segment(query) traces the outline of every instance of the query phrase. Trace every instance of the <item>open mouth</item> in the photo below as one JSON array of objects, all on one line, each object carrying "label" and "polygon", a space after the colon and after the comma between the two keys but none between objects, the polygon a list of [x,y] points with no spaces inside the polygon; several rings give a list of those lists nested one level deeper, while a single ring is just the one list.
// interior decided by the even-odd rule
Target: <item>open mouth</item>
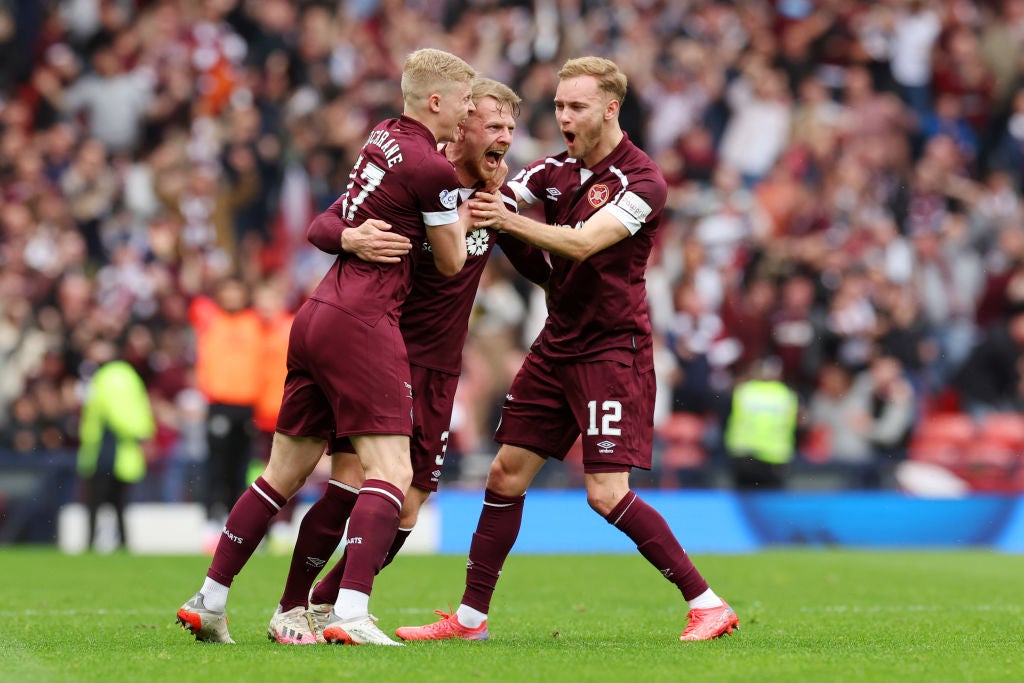
[{"label": "open mouth", "polygon": [[576,135],[574,132],[567,131],[563,130],[562,133],[566,143],[570,145],[574,142]]},{"label": "open mouth", "polygon": [[484,157],[486,164],[490,167],[495,168],[499,167],[502,160],[505,154],[505,150],[490,150],[485,153]]}]

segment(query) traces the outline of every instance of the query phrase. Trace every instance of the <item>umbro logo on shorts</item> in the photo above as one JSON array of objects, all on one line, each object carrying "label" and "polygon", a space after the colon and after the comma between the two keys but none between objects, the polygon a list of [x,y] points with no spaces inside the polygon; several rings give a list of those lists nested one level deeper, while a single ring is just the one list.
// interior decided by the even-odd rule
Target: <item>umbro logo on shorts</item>
[{"label": "umbro logo on shorts", "polygon": [[600,448],[599,452],[605,454],[609,454],[614,452],[614,448],[616,444],[607,440],[600,441],[596,445]]}]

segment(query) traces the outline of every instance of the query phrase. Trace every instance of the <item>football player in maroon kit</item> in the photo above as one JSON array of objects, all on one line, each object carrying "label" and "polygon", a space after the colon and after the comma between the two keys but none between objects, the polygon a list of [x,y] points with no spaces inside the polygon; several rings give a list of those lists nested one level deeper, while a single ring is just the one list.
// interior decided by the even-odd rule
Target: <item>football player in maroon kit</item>
[{"label": "football player in maroon kit", "polygon": [[629,488],[629,470],[651,468],[655,387],[651,329],[646,301],[645,270],[666,201],[666,183],[658,167],[623,133],[617,119],[628,81],[613,62],[592,56],[568,60],[560,70],[554,110],[568,150],[530,164],[509,183],[522,206],[542,202],[546,224],[508,210],[499,195],[479,193],[469,203],[474,224],[495,226],[549,252],[552,259],[547,321],[507,394],[495,438],[501,445],[489,471],[483,507],[469,552],[465,592],[457,610],[426,626],[401,627],[395,632],[403,640],[486,639],[488,609],[502,566],[513,546],[521,524],[525,492],[548,458],[562,459],[581,435],[588,505],[637,544],[639,552],[682,593],[689,606],[687,623],[680,640],[707,640],[730,632],[739,625],[735,612],[709,588],[662,516]]},{"label": "football player in maroon kit", "polygon": [[410,289],[413,271],[429,235],[434,264],[443,275],[454,275],[466,260],[466,224],[457,213],[460,183],[451,164],[437,149],[438,141],[451,141],[458,126],[474,108],[469,87],[476,72],[460,58],[440,50],[426,49],[411,53],[404,64],[401,82],[405,113],[373,128],[350,174],[347,189],[326,212],[340,219],[332,243],[340,244],[342,226],[356,226],[368,218],[386,219],[393,231],[410,239],[412,250],[396,264],[381,264],[339,257],[295,317],[289,341],[285,389],[268,467],[233,506],[201,589],[178,610],[177,620],[200,641],[230,643],[225,610],[230,585],[265,535],[271,519],[300,488],[324,452],[328,439],[349,438],[366,477],[351,508],[346,569],[327,630],[338,643],[400,645],[381,631],[367,611],[372,584],[395,537],[404,498],[413,477],[408,446],[412,430],[412,382],[406,349],[398,324],[400,309]]},{"label": "football player in maroon kit", "polygon": [[[403,505],[398,532],[387,555],[385,566],[395,557],[414,527],[421,506],[437,488],[446,450],[454,400],[462,365],[462,354],[477,287],[492,248],[497,244],[524,276],[538,284],[545,284],[551,270],[541,250],[485,226],[467,235],[467,259],[464,268],[454,277],[445,277],[426,259],[419,262],[410,293],[403,306],[400,326],[407,346],[412,373],[414,422],[411,450],[413,477]],[[316,577],[342,539],[343,529],[363,477],[357,461],[346,453],[351,447],[344,440],[332,444],[332,475],[324,493],[302,519],[284,592],[268,627],[268,637],[283,644],[310,644],[321,640],[346,566],[346,555],[310,590]],[[506,175],[501,163],[512,141],[521,98],[511,89],[494,80],[478,77],[471,84],[475,109],[457,131],[456,140],[444,147],[445,156],[454,164],[464,199],[477,189],[496,189]],[[329,244],[317,234],[328,227],[315,224],[311,230],[313,241],[331,253],[349,252],[362,259],[389,262],[411,246],[408,240],[387,230],[391,226],[370,220],[359,227],[343,230],[340,243]],[[515,198],[510,195],[504,199],[515,209]],[[337,239],[338,230],[327,231]]]}]

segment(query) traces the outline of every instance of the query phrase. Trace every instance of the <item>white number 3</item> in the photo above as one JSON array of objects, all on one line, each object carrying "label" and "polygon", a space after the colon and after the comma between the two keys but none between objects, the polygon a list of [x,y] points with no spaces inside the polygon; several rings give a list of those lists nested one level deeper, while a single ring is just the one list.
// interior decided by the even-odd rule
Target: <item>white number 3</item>
[{"label": "white number 3", "polygon": [[606,436],[617,436],[621,435],[621,429],[613,425],[620,422],[622,414],[622,407],[619,401],[608,400],[601,403],[601,427],[599,431],[597,424],[598,413],[597,406],[597,401],[589,401],[588,404],[590,422],[587,432],[588,437],[600,434]]}]

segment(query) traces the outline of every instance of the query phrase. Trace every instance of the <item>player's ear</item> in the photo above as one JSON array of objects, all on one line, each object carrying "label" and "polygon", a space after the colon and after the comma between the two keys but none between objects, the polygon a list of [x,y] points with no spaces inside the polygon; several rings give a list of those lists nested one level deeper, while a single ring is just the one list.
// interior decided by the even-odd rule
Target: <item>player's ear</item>
[{"label": "player's ear", "polygon": [[605,119],[610,120],[617,117],[621,104],[617,98],[611,97],[606,104]]},{"label": "player's ear", "polygon": [[434,92],[429,95],[428,100],[428,106],[430,111],[436,113],[440,111],[440,106],[441,94]]},{"label": "player's ear", "polygon": [[455,133],[456,133],[456,142],[463,142],[465,139],[465,126],[464,122],[459,122],[457,125]]}]

